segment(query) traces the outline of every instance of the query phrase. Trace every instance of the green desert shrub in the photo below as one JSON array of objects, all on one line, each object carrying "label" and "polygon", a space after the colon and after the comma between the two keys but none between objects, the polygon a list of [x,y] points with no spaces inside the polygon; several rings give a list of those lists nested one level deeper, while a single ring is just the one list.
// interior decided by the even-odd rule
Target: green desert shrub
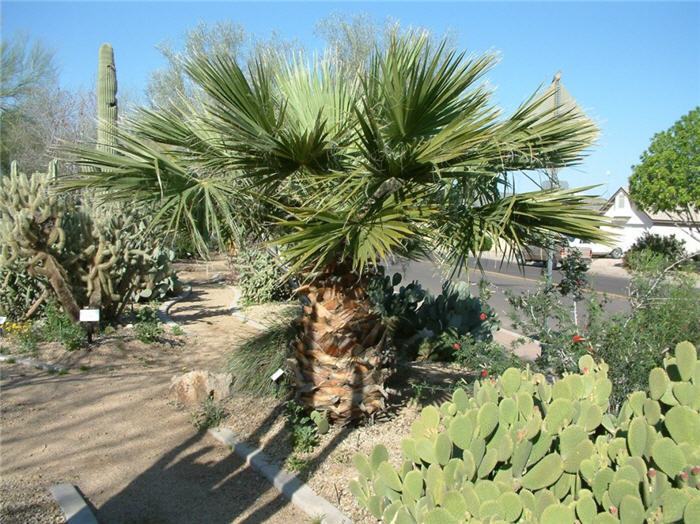
[{"label": "green desert shrub", "polygon": [[236,276],[236,284],[241,292],[241,305],[251,305],[285,300],[291,297],[291,285],[283,279],[285,272],[277,259],[270,251],[258,246],[242,246],[230,260],[232,271]]},{"label": "green desert shrub", "polygon": [[455,391],[450,402],[424,408],[401,445],[403,461],[397,467],[390,463],[387,448],[377,445],[368,457],[358,453],[353,460],[360,477],[350,483],[350,490],[362,506],[383,522],[441,523],[482,522],[604,523],[623,522],[700,522],[700,364],[695,346],[684,341],[648,377],[648,388],[629,394],[618,416],[609,411],[609,398],[614,385],[607,376],[608,366],[586,354],[578,361],[579,370],[551,383],[542,374],[510,368],[499,377],[476,382],[471,399],[461,388]]},{"label": "green desert shrub", "polygon": [[628,394],[645,386],[649,371],[662,363],[665,353],[683,339],[700,345],[700,293],[694,287],[694,279],[681,273],[663,273],[664,265],[646,263],[641,271],[634,272],[630,285],[630,310],[612,314],[605,310],[607,300],[594,293],[586,293],[577,319],[574,313],[577,301],[573,299],[573,306],[562,302],[561,289],[543,284],[539,289],[508,298],[512,309],[510,316],[517,330],[541,343],[543,352],[534,365],[540,372],[558,374],[575,371],[579,357],[592,354],[605,360],[609,366],[608,374],[616,386],[611,398],[614,412],[618,409]]},{"label": "green desert shrub", "polygon": [[623,261],[624,266],[632,270],[637,270],[650,256],[656,255],[662,262],[668,265],[685,257],[686,253],[683,240],[676,238],[675,235],[664,236],[645,232],[640,238],[639,237],[625,254]]},{"label": "green desert shrub", "polygon": [[143,343],[148,344],[159,341],[164,332],[162,325],[158,317],[156,309],[147,306],[138,309],[134,311],[136,322],[134,326],[134,333],[137,339]]},{"label": "green desert shrub", "polygon": [[288,378],[286,373],[274,383],[270,377],[279,369],[287,370],[287,359],[291,357],[291,344],[297,333],[292,326],[289,318],[281,315],[270,328],[247,340],[231,352],[228,360],[227,371],[231,373],[234,379],[234,389],[264,396],[279,396],[288,390]]},{"label": "green desert shrub", "polygon": [[47,341],[56,341],[62,343],[67,351],[72,351],[78,349],[87,342],[87,336],[86,332],[80,324],[73,323],[67,315],[61,311],[55,302],[50,302],[46,307],[43,324],[41,330],[41,337]]},{"label": "green desert shrub", "polygon": [[217,427],[225,415],[225,411],[219,402],[211,398],[208,398],[202,402],[198,409],[191,414],[192,422],[194,426],[197,430],[202,430],[213,427]]}]

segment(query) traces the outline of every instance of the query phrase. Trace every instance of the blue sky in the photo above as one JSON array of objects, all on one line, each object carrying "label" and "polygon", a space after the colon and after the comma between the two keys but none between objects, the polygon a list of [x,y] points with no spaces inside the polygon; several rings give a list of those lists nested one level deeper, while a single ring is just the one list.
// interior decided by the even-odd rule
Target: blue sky
[{"label": "blue sky", "polygon": [[367,13],[380,23],[390,16],[404,26],[421,26],[440,36],[449,30],[458,46],[471,52],[500,51],[501,61],[489,75],[490,83],[497,87],[494,100],[507,111],[513,109],[540,85],[549,83],[556,70],[562,69],[562,82],[585,110],[599,122],[602,132],[601,140],[582,165],[560,175],[572,185],[605,184],[598,192],[609,195],[626,182],[632,164],[636,163],[655,132],[663,131],[700,102],[700,2],[641,2],[542,2],[412,2],[408,3],[322,2],[117,2],[2,2],[2,39],[8,39],[19,30],[40,39],[56,51],[62,88],[94,85],[98,47],[105,41],[114,46],[120,88],[132,97],[144,92],[149,73],[165,64],[155,47],[161,41],[181,42],[183,33],[201,20],[209,22],[228,20],[242,25],[258,37],[267,38],[273,30],[284,39],[296,39],[309,50],[319,50],[323,43],[312,34],[316,21],[331,13]]}]

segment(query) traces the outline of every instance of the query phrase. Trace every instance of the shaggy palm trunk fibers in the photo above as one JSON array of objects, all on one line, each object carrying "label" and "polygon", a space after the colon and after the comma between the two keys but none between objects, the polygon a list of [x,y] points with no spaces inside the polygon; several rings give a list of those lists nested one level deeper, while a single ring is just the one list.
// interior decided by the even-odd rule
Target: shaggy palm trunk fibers
[{"label": "shaggy palm trunk fibers", "polygon": [[383,386],[390,372],[386,366],[387,359],[383,352],[385,337],[384,329],[379,316],[370,310],[371,305],[366,293],[367,283],[366,278],[358,278],[357,273],[330,268],[324,273],[296,291],[308,299],[303,309],[303,314],[296,324],[298,334],[295,343],[294,365],[297,397],[310,409],[326,410],[330,419],[343,422],[372,414],[383,409],[387,395]]}]

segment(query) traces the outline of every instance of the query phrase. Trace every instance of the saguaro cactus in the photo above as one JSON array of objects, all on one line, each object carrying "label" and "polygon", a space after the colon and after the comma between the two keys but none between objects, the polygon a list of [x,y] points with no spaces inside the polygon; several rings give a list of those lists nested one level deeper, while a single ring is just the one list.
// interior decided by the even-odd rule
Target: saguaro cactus
[{"label": "saguaro cactus", "polygon": [[104,151],[112,151],[112,146],[116,144],[116,138],[114,134],[114,129],[117,123],[117,82],[113,48],[110,44],[105,43],[100,47],[98,65],[97,96],[98,129],[97,136],[98,148]]}]

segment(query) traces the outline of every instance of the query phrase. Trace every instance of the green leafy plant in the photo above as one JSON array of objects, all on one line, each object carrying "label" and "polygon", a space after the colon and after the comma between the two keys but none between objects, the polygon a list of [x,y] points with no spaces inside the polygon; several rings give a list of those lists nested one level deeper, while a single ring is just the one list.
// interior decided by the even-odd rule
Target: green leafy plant
[{"label": "green leafy plant", "polygon": [[614,385],[607,376],[608,365],[587,355],[578,360],[578,371],[550,384],[543,375],[509,367],[501,376],[476,382],[471,399],[461,388],[455,391],[450,402],[424,408],[401,445],[403,460],[398,467],[390,463],[387,448],[377,445],[368,457],[359,453],[352,459],[360,476],[349,484],[354,497],[376,518],[386,522],[540,522],[656,522],[694,521],[700,513],[700,417],[697,390],[700,373],[696,347],[686,341],[676,346],[675,352],[649,374],[647,391],[637,391],[628,397],[617,417],[609,412],[609,397]]},{"label": "green leafy plant", "polygon": [[67,351],[73,351],[85,345],[87,341],[87,336],[86,332],[80,324],[73,323],[67,315],[59,310],[57,304],[51,302],[46,306],[44,322],[41,331],[41,335],[44,340],[61,342]]},{"label": "green leafy plant", "polygon": [[642,270],[634,272],[630,287],[630,311],[612,314],[605,311],[606,298],[593,293],[588,293],[583,302],[585,314],[577,319],[570,308],[563,303],[555,288],[543,284],[538,290],[517,296],[508,295],[512,310],[510,315],[516,328],[522,333],[542,342],[542,354],[535,364],[542,372],[559,374],[576,370],[576,363],[582,355],[591,354],[604,359],[609,365],[609,375],[617,386],[611,397],[614,412],[618,409],[626,396],[633,391],[643,388],[650,369],[661,364],[665,352],[683,339],[700,344],[700,302],[693,279],[681,273],[671,273],[665,270],[667,266],[662,259],[653,256],[646,259]]},{"label": "green leafy plant", "polygon": [[455,337],[448,333],[444,335],[443,343],[447,346],[453,345],[454,361],[476,374],[499,374],[509,367],[522,367],[522,362],[512,351],[493,341],[476,341],[469,335]]},{"label": "green leafy plant", "polygon": [[585,289],[589,286],[588,275],[589,265],[584,260],[579,249],[574,249],[569,251],[567,255],[563,257],[560,263],[560,269],[562,273],[562,278],[558,285],[558,288],[562,296],[572,296],[575,301],[583,300]]},{"label": "green leafy plant", "polygon": [[290,443],[295,452],[309,452],[313,450],[318,443],[318,437],[316,425],[310,416],[306,414],[304,406],[293,400],[286,402],[286,412],[287,426],[290,432]]},{"label": "green leafy plant", "polygon": [[285,468],[292,472],[302,472],[307,468],[309,464],[309,460],[302,458],[295,454],[290,454],[287,458],[285,462]]},{"label": "green leafy plant", "polygon": [[626,253],[623,259],[623,264],[631,270],[643,270],[649,263],[652,254],[658,256],[658,264],[670,264],[685,257],[686,253],[684,246],[685,242],[674,235],[664,236],[645,232],[641,237],[637,239]]},{"label": "green leafy plant", "polygon": [[259,246],[245,246],[240,248],[235,256],[230,261],[237,274],[236,284],[241,291],[241,305],[260,304],[288,299],[291,295],[291,286],[282,279],[285,272],[279,263],[279,259],[267,250]]},{"label": "green leafy plant", "polygon": [[641,154],[640,164],[632,167],[633,172],[629,179],[630,198],[643,209],[654,212],[662,212],[680,217],[680,221],[691,225],[696,233],[700,233],[700,227],[694,215],[700,207],[700,186],[697,179],[698,165],[700,165],[700,156],[697,145],[697,138],[700,134],[700,106],[697,106],[684,115],[667,130],[654,135],[648,149]]},{"label": "green leafy plant", "polygon": [[134,327],[134,333],[137,339],[142,342],[148,344],[159,341],[163,334],[163,329],[157,315],[157,311],[150,307],[144,307],[139,309],[135,310],[134,315],[137,321]]},{"label": "green leafy plant", "polygon": [[192,415],[192,420],[193,424],[197,430],[200,430],[218,426],[225,414],[224,410],[220,403],[211,398],[207,398]]}]

